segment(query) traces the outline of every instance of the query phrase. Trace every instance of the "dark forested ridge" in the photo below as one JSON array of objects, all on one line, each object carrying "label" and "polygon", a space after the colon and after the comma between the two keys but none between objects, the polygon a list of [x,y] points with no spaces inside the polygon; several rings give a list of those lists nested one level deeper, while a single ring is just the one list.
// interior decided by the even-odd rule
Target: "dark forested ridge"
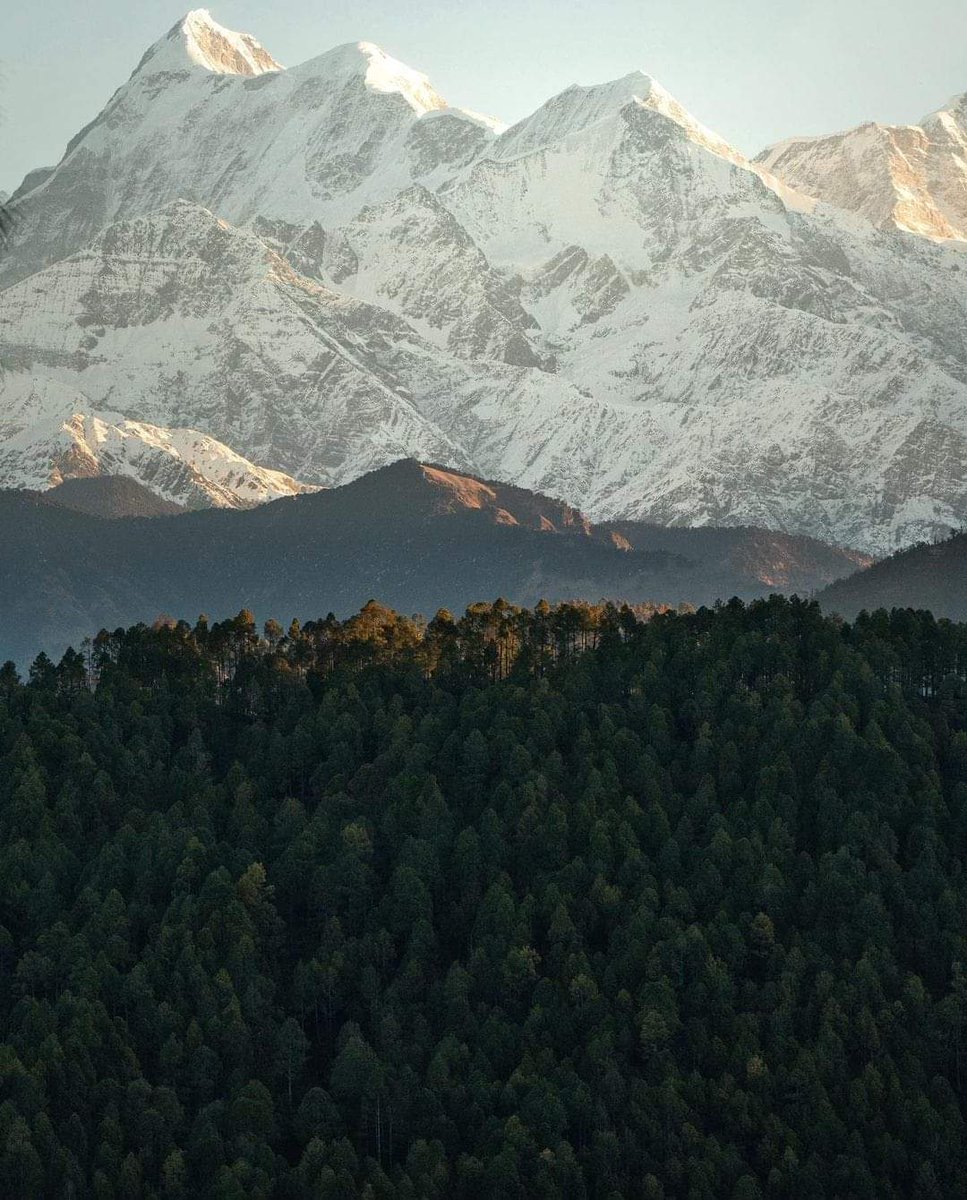
[{"label": "dark forested ridge", "polygon": [[305,620],[330,610],[347,617],[375,594],[401,611],[431,613],[442,604],[459,611],[483,595],[502,594],[520,604],[582,596],[696,605],[735,595],[748,599],[774,590],[807,593],[852,570],[863,557],[807,538],[756,531],[662,531],[628,522],[620,528],[593,526],[573,507],[525,489],[482,480],[405,460],[332,490],[277,501],[248,511],[199,511],[159,519],[105,519],[63,509],[65,486],[75,506],[97,504],[101,515],[115,515],[134,502],[127,487],[98,480],[75,481],[42,495],[0,490],[0,657],[27,662],[42,649],[58,654],[96,629],[153,620],[160,612],[228,618],[244,603],[262,620],[280,613]]},{"label": "dark forested ridge", "polygon": [[[608,521],[595,527],[599,532],[626,538],[638,551],[674,554],[702,564],[705,577],[715,575],[714,585],[720,588],[715,598],[728,598],[737,593],[743,598],[776,593],[807,595],[824,586],[823,578],[841,579],[868,567],[874,562],[870,556],[824,543],[809,537],[749,526],[663,526],[640,521]],[[729,580],[742,581],[738,593],[727,586]],[[760,586],[756,593],[749,589],[753,580]],[[703,594],[692,602],[699,604],[707,602]]]},{"label": "dark forested ridge", "polygon": [[130,476],[98,476],[69,478],[44,493],[35,494],[44,502],[90,515],[111,519],[173,515],[186,511],[181,505],[166,500]]},{"label": "dark forested ridge", "polygon": [[818,596],[824,608],[851,618],[864,609],[871,611],[880,608],[912,608],[929,610],[937,616],[960,621],[967,620],[967,532],[961,531],[937,543],[922,543],[903,549],[863,571],[847,576],[824,589]]},{"label": "dark forested ridge", "polygon": [[41,657],[23,684],[8,666],[0,675],[0,1195],[104,1200],[385,1198],[933,1198],[964,1195],[967,992],[967,629],[913,613],[879,614],[848,626],[822,618],[817,605],[777,599],[643,621],[629,609],[479,605],[458,621],[443,613],[426,628],[373,604],[353,619],[257,631],[248,613],[222,625],[140,627],[108,635],[56,665]]}]

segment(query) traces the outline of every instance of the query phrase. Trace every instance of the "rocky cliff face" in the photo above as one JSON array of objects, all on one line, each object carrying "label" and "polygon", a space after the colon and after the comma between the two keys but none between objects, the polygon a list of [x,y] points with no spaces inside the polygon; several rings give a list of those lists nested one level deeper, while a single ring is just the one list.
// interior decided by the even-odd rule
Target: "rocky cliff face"
[{"label": "rocky cliff face", "polygon": [[808,198],[775,177],[780,163],[753,164],[688,115],[656,82],[638,73],[599,87],[569,89],[512,129],[448,106],[423,77],[366,43],[341,48],[285,71],[252,38],[231,34],[196,12],[163,38],[53,171],[29,178],[16,200],[20,214],[0,293],[0,344],[8,369],[4,387],[61,387],[131,421],[203,431],[257,466],[312,484],[338,484],[398,457],[413,456],[560,496],[598,519],[627,517],[669,524],[757,524],[881,552],[963,522],[967,514],[967,260],[950,247],[896,233]]},{"label": "rocky cliff face", "polygon": [[755,161],[793,186],[818,199],[859,214],[880,227],[904,230],[928,237],[967,242],[967,93],[951,100],[944,108],[925,117],[918,125],[901,126],[867,123],[849,131],[821,137],[789,139],[764,150]]}]

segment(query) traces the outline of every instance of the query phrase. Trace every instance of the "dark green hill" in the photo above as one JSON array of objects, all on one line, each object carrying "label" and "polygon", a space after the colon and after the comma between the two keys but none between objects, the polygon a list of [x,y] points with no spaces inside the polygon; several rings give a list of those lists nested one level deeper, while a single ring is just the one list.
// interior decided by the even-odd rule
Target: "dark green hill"
[{"label": "dark green hill", "polygon": [[68,479],[44,494],[48,502],[91,515],[112,518],[172,515],[185,511],[181,505],[163,499],[135,479],[124,476],[95,476]]}]

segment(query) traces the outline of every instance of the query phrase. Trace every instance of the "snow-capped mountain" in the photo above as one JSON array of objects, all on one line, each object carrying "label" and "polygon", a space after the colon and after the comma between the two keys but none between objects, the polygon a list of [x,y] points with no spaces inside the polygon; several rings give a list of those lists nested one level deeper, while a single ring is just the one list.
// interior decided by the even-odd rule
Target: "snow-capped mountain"
[{"label": "snow-capped mountain", "polygon": [[845,132],[825,136],[789,139],[765,149],[755,161],[810,196],[859,214],[881,227],[901,229],[932,238],[967,241],[967,92],[914,125],[887,125],[871,122]]},{"label": "snow-capped mountain", "polygon": [[[259,463],[266,463],[308,482],[335,483],[407,455],[415,445],[429,459],[463,462],[465,452],[413,403],[413,394],[443,404],[460,396],[469,402],[501,386],[500,371],[485,367],[476,373],[426,344],[399,317],[333,291],[297,273],[255,235],[226,224],[198,206],[179,199],[155,214],[110,225],[88,248],[0,292],[0,329],[9,368],[7,387],[43,379],[84,394],[92,408],[120,410],[157,425],[201,428]],[[519,373],[508,372],[510,386],[516,388]]]},{"label": "snow-capped mountain", "polygon": [[109,411],[160,427],[200,429],[251,461],[309,483],[335,485],[401,456],[433,461],[562,497],[598,519],[630,517],[672,524],[758,524],[880,552],[967,520],[967,260],[953,248],[887,230],[800,194],[695,121],[655,82],[639,72],[598,87],[571,87],[510,129],[448,105],[424,78],[368,43],[347,45],[286,71],[252,38],[227,32],[199,11],[155,45],[101,114],[75,138],[58,167],[30,175],[18,192],[15,243],[1,264],[0,333],[8,390],[18,378],[80,394],[90,412]]},{"label": "snow-capped mountain", "polygon": [[194,429],[179,428],[167,429],[141,421],[130,420],[118,413],[84,411],[88,399],[48,379],[38,380],[19,374],[3,379],[4,406],[0,423],[0,487],[50,488],[68,479],[102,476],[128,476],[149,487],[161,497],[184,507],[244,508],[275,499],[315,490],[281,473],[256,466],[215,439]]},{"label": "snow-capped mountain", "polygon": [[[74,138],[56,169],[29,175],[24,185],[35,195],[22,208],[23,226],[15,248],[2,265],[0,279],[21,276],[75,251],[114,220],[149,213],[176,199],[197,201],[238,226],[266,217],[329,228],[417,181],[435,187],[478,154],[481,146],[495,136],[496,123],[447,106],[426,79],[368,42],[341,46],[290,70],[283,70],[253,38],[224,30],[202,9],[191,13],[145,54],[134,73],[94,121]],[[23,185],[13,198],[25,199]]]}]

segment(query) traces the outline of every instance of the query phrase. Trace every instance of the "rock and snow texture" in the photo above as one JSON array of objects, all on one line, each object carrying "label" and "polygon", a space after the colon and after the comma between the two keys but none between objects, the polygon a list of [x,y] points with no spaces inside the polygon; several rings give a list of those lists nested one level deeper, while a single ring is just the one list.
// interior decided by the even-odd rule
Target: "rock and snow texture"
[{"label": "rock and snow texture", "polygon": [[283,474],[256,466],[214,438],[193,429],[167,428],[125,418],[120,413],[84,411],[88,399],[50,380],[39,380],[19,375],[6,380],[4,408],[0,422],[0,487],[47,489],[72,478],[125,475],[139,481],[165,499],[185,507],[243,508],[313,489]]},{"label": "rock and snow texture", "polygon": [[285,71],[248,35],[228,35],[201,10],[190,14],[145,54],[137,69],[97,118],[74,138],[57,168],[32,189],[29,204],[22,187],[14,197],[23,201],[20,238],[0,267],[0,281],[29,273],[78,249],[115,219],[147,214],[178,198],[199,202],[234,224],[249,224],[260,217],[328,228],[419,180],[434,187],[476,156],[482,145],[495,136],[494,127],[479,117],[448,107],[423,76],[399,64],[369,42],[342,46]]},{"label": "rock and snow texture", "polygon": [[93,410],[111,409],[158,425],[202,429],[254,460],[310,482],[336,483],[413,452],[432,459],[460,459],[459,448],[414,406],[409,393],[435,386],[457,391],[466,376],[417,340],[397,317],[333,292],[301,276],[254,235],[220,222],[208,210],[177,200],[155,215],[112,224],[90,247],[0,293],[0,328],[11,387],[16,377],[50,381],[84,394]]},{"label": "rock and snow texture", "polygon": [[7,397],[25,386],[69,390],[79,414],[109,413],[165,431],[199,429],[251,462],[312,485],[335,485],[401,456],[437,462],[558,496],[600,519],[625,516],[674,524],[758,524],[879,552],[967,521],[967,259],[951,247],[889,231],[800,194],[695,121],[655,81],[637,73],[598,87],[571,87],[510,129],[447,105],[426,80],[367,42],[345,46],[286,71],[252,38],[225,31],[195,12],[162,39],[52,171],[34,172],[19,190],[15,242],[0,264],[0,340]]},{"label": "rock and snow texture", "polygon": [[819,200],[856,213],[880,227],[904,230],[931,238],[967,241],[967,94],[963,94],[916,125],[903,126],[868,123],[848,131],[827,136],[788,139],[764,150],[755,162],[796,188]]},{"label": "rock and snow texture", "polygon": [[283,69],[251,35],[232,31],[218,24],[207,10],[201,9],[191,12],[169,32],[167,37],[150,48],[139,66],[139,72],[148,75],[159,75],[165,72],[183,70],[186,61],[214,74],[237,75],[252,77]]}]

